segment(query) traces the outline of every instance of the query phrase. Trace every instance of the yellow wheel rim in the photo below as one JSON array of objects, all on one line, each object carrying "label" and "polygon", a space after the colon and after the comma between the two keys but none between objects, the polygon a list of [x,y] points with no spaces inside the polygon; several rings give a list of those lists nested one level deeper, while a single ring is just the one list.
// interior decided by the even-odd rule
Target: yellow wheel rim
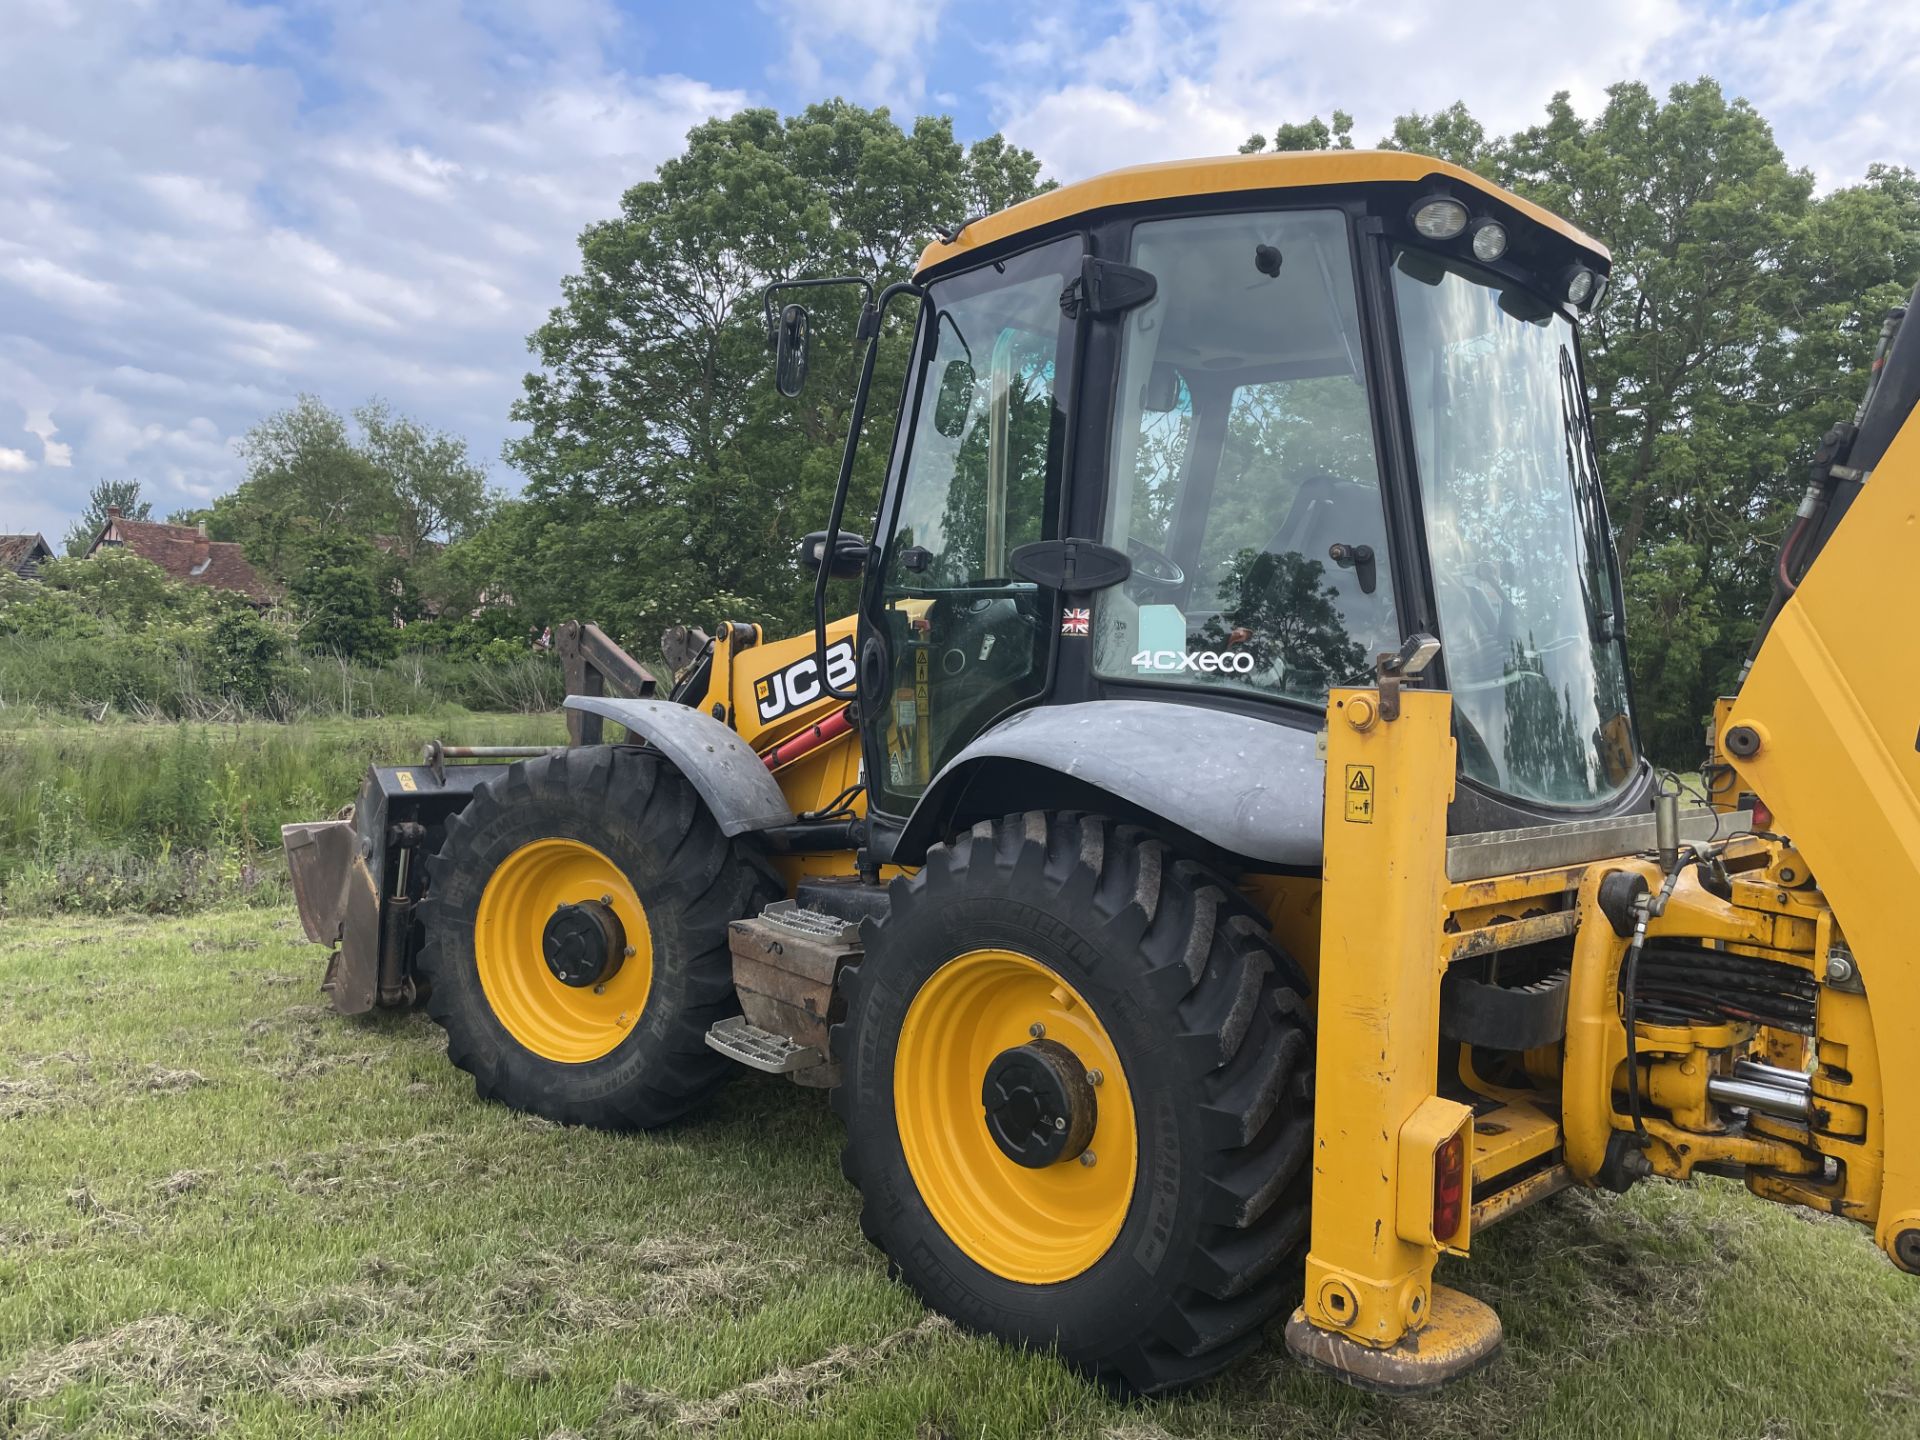
[{"label": "yellow wheel rim", "polygon": [[[605,1056],[618,1046],[638,1022],[652,986],[651,941],[644,909],[622,870],[596,848],[569,839],[547,838],[523,846],[506,857],[490,876],[479,902],[474,939],[479,979],[491,1009],[516,1042],[545,1059],[563,1063],[585,1063]],[[561,905],[605,900],[625,931],[627,951],[618,970],[597,986],[570,986],[554,976],[546,961],[542,940],[548,920]]]},{"label": "yellow wheel rim", "polygon": [[[1135,1186],[1138,1150],[1133,1105],[1117,1051],[1099,1019],[1076,991],[1046,965],[1014,951],[983,949],[959,955],[933,973],[912,1000],[899,1035],[894,1078],[895,1119],[909,1170],[935,1221],[969,1258],[1002,1278],[1028,1284],[1058,1283],[1086,1271],[1108,1251],[1126,1219]],[[1096,1123],[1086,1149],[1092,1164],[1073,1159],[1030,1169],[1005,1155],[988,1130],[981,1093],[989,1065],[1000,1052],[1028,1043],[1039,1024],[1046,1038],[1066,1045],[1088,1071],[1101,1072],[1095,1095]]]}]

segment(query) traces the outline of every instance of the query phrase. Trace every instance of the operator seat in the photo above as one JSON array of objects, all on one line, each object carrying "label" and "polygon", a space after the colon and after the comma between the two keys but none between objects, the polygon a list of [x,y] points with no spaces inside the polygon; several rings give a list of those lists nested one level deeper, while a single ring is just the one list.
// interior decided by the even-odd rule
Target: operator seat
[{"label": "operator seat", "polygon": [[[1363,645],[1369,658],[1380,651],[1396,649],[1400,642],[1399,627],[1392,600],[1389,555],[1380,490],[1322,472],[1301,482],[1284,520],[1265,549],[1275,555],[1296,553],[1323,566],[1323,584],[1335,592],[1334,604],[1351,639]],[[1335,544],[1370,547],[1374,555],[1373,592],[1362,590],[1359,569],[1340,567],[1328,553]]]}]

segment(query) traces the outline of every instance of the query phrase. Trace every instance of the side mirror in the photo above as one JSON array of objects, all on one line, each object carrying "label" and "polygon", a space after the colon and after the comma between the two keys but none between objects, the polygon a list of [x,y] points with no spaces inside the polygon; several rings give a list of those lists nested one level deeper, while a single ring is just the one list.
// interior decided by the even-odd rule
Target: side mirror
[{"label": "side mirror", "polygon": [[975,389],[972,366],[962,359],[951,359],[941,373],[941,393],[933,403],[933,427],[950,440],[957,440],[966,428],[966,417],[973,414],[973,396]]},{"label": "side mirror", "polygon": [[826,562],[830,578],[837,579],[856,579],[863,573],[870,550],[867,540],[856,532],[840,531],[828,559],[828,531],[822,530],[805,535],[800,546],[800,559],[806,569],[817,573]]},{"label": "side mirror", "polygon": [[954,358],[945,365],[940,379],[933,420],[936,431],[947,439],[958,439],[962,433],[974,403],[976,392],[976,378],[971,364],[966,359]]},{"label": "side mirror", "polygon": [[776,385],[782,395],[792,399],[800,394],[807,375],[810,338],[810,318],[805,306],[792,302],[784,308],[777,328],[776,353]]}]

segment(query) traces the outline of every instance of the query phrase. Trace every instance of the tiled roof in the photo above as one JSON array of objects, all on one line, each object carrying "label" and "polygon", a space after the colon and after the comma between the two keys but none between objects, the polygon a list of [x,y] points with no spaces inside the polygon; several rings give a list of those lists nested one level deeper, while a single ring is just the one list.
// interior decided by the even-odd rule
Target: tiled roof
[{"label": "tiled roof", "polygon": [[197,527],[133,520],[114,514],[89,549],[90,556],[106,545],[121,545],[134,554],[153,563],[178,580],[241,593],[257,605],[271,604],[277,597],[275,589],[260,577],[236,543],[209,540]]},{"label": "tiled roof", "polygon": [[30,579],[41,561],[52,556],[52,551],[40,534],[21,535],[0,535],[0,572],[9,570]]}]

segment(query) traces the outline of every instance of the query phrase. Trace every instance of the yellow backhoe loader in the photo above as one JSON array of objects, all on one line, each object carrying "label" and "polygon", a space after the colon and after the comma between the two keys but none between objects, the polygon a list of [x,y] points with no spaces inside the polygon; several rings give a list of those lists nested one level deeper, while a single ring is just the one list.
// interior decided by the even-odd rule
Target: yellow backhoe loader
[{"label": "yellow backhoe loader", "polygon": [[[1488,1361],[1502,1333],[1490,1307],[1432,1281],[1437,1257],[1468,1254],[1479,1230],[1563,1188],[1734,1174],[1756,1195],[1860,1220],[1897,1267],[1920,1273],[1920,1047],[1899,1039],[1920,998],[1905,901],[1920,894],[1920,671],[1911,642],[1860,616],[1910,613],[1920,552],[1920,325],[1889,324],[1861,412],[1823,444],[1748,673],[1714,718],[1697,806],[1640,756],[1627,677],[1621,582],[1596,468],[1578,338],[1609,277],[1608,252],[1569,223],[1456,167],[1410,154],[1330,152],[1146,165],[1055,190],[939,239],[910,283],[783,281],[765,296],[776,384],[799,394],[815,339],[811,286],[857,289],[861,366],[838,494],[804,555],[816,574],[814,633],[774,642],[750,624],[671,633],[665,691],[589,626],[569,629],[571,746],[535,756],[448,750],[370,773],[351,818],[288,828],[287,846],[308,935],[336,947],[326,987],[340,1010],[423,1001],[482,1095],[571,1124],[651,1128],[688,1113],[739,1065],[831,1090],[866,1232],[931,1307],[1141,1392],[1199,1380],[1256,1344],[1274,1319],[1301,1360],[1376,1390],[1421,1392]],[[913,336],[883,498],[867,534],[841,529],[850,474],[888,317]],[[831,578],[859,579],[858,613],[827,622]]]}]

